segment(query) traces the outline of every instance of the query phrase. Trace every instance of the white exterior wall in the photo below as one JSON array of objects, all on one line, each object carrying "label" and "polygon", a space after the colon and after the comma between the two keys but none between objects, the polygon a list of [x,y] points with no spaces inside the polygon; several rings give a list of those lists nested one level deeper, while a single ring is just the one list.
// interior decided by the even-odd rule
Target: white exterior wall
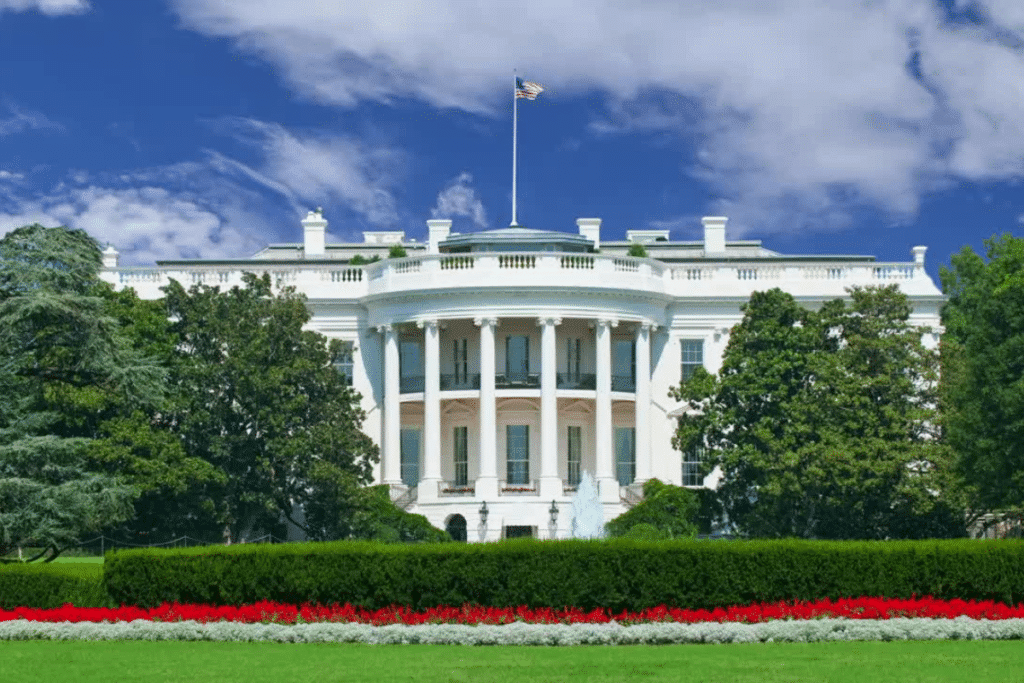
[{"label": "white exterior wall", "polygon": [[[485,252],[459,255],[429,254],[379,262],[363,267],[296,258],[291,263],[261,263],[259,259],[220,265],[180,261],[151,268],[118,268],[114,256],[106,260],[102,277],[118,287],[133,286],[143,298],[159,298],[159,289],[173,277],[186,286],[201,282],[226,288],[240,283],[242,271],[265,272],[305,293],[312,311],[311,330],[354,343],[353,387],[361,394],[365,431],[381,449],[383,461],[374,467],[374,481],[383,482],[384,462],[400,455],[389,451],[385,430],[385,330],[389,327],[422,340],[430,320],[438,322],[438,365],[441,375],[454,375],[453,349],[456,338],[468,340],[468,374],[480,374],[481,319],[494,318],[494,366],[496,375],[505,375],[506,337],[520,334],[529,336],[530,373],[539,376],[543,367],[541,319],[555,319],[555,372],[568,371],[567,338],[581,339],[581,374],[596,373],[598,321],[612,320],[611,340],[635,340],[638,325],[650,325],[650,452],[636,458],[650,457],[650,476],[680,485],[682,455],[671,447],[678,404],[668,393],[680,381],[681,339],[702,339],[705,369],[718,372],[731,328],[741,320],[740,307],[753,292],[779,286],[810,308],[843,295],[847,286],[897,283],[915,305],[912,321],[924,328],[926,343],[937,344],[941,295],[924,270],[923,253],[911,263],[884,264],[852,258],[787,260],[783,257],[696,261],[677,264],[612,255],[549,253],[498,254]],[[480,389],[441,390],[439,395],[440,483],[426,481],[436,490],[411,492],[393,485],[393,495],[441,528],[454,513],[466,517],[469,541],[497,539],[506,525],[532,526],[540,538],[570,535],[572,491],[561,488],[523,493],[492,489],[448,496],[443,491],[454,480],[453,428],[465,425],[468,435],[468,476],[470,487],[481,473]],[[541,387],[495,389],[494,435],[497,480],[506,480],[505,427],[514,423],[530,426],[529,480],[537,483],[541,474]],[[595,389],[575,388],[555,390],[557,422],[557,477],[564,483],[568,477],[567,426],[581,426],[583,471],[596,472],[598,393]],[[421,428],[421,478],[425,471],[424,393],[404,393],[398,401],[401,426]],[[636,393],[618,391],[611,394],[612,435],[615,427],[634,427]],[[603,497],[606,521],[627,510],[632,490]],[[553,499],[560,512],[555,530],[549,527],[549,511]],[[486,526],[481,525],[479,511],[484,502],[489,512]],[[714,473],[704,484],[716,486]]]}]

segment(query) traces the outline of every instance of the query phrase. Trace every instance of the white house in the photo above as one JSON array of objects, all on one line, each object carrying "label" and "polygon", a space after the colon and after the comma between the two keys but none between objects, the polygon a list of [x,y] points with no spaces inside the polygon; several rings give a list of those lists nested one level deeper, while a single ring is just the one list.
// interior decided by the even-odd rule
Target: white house
[{"label": "white house", "polygon": [[[390,485],[397,504],[470,541],[527,535],[545,538],[570,536],[572,497],[583,471],[594,475],[607,521],[638,501],[641,483],[651,478],[688,486],[715,485],[702,480],[694,457],[673,450],[671,442],[679,407],[668,391],[700,365],[717,372],[731,327],[741,320],[740,307],[754,291],[779,287],[810,308],[844,295],[847,287],[897,283],[913,302],[913,321],[921,326],[929,343],[937,343],[942,296],[924,269],[925,246],[913,247],[910,263],[880,263],[870,256],[785,256],[763,247],[759,241],[725,241],[725,217],[703,217],[704,241],[671,242],[667,230],[628,230],[626,241],[601,242],[601,219],[578,218],[578,234],[515,227],[469,234],[450,233],[451,220],[429,220],[427,244],[406,239],[404,232],[365,232],[363,243],[325,244],[326,220],[316,211],[303,220],[304,243],[272,245],[248,259],[224,261],[159,261],[155,267],[119,268],[113,246],[105,251],[103,277],[118,287],[134,287],[142,298],[159,298],[169,280],[227,287],[240,284],[243,271],[263,273],[306,294],[313,315],[309,327],[344,342],[348,354],[337,363],[363,397],[364,429],[382,449],[374,480]],[[627,257],[630,245],[643,243],[648,258]],[[395,243],[407,249],[406,258],[385,258]],[[355,255],[383,259],[363,266],[350,263]]]}]

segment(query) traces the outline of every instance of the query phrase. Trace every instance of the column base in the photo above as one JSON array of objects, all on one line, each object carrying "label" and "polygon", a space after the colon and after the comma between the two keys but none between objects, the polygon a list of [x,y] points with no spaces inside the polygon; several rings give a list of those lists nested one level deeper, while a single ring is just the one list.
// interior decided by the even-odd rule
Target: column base
[{"label": "column base", "polygon": [[603,478],[598,480],[598,485],[600,497],[602,503],[620,503],[620,488],[618,480],[613,478]]},{"label": "column base", "polygon": [[542,477],[539,481],[539,497],[545,501],[564,497],[563,482],[560,477]]},{"label": "column base", "polygon": [[496,502],[498,498],[498,481],[497,477],[478,477],[474,483],[474,497],[478,500]]},{"label": "column base", "polygon": [[420,479],[417,489],[417,503],[435,502],[439,500],[439,491],[440,479]]}]

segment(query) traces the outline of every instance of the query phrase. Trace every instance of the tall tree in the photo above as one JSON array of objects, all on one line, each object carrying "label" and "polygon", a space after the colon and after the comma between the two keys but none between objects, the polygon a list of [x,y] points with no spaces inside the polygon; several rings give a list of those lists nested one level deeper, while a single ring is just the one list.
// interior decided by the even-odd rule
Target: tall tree
[{"label": "tall tree", "polygon": [[350,476],[357,485],[369,483],[378,449],[360,429],[364,415],[357,395],[331,366],[341,351],[339,342],[302,328],[311,318],[303,297],[287,287],[275,295],[269,276],[244,275],[244,285],[222,293],[217,287],[195,286],[186,291],[177,281],[165,288],[166,311],[178,340],[171,372],[172,404],[166,423],[180,437],[187,453],[204,459],[222,474],[221,482],[204,484],[204,496],[220,522],[225,540],[268,531],[281,533],[281,518],[292,518],[294,505],[311,506],[323,494],[313,474],[327,467]]},{"label": "tall tree", "polygon": [[79,426],[67,419],[62,408],[69,393],[98,396],[114,395],[121,401],[144,408],[157,404],[163,392],[163,370],[130,346],[117,321],[106,314],[103,300],[95,294],[101,260],[99,245],[83,231],[34,225],[16,229],[0,239],[0,557],[21,546],[39,546],[53,558],[86,534],[130,517],[136,490],[121,479],[92,468],[86,455],[93,439],[76,431]]},{"label": "tall tree", "polygon": [[849,303],[839,299],[825,304],[818,312],[805,309],[781,289],[754,293],[744,308],[744,319],[732,331],[718,378],[702,372],[676,390],[677,399],[689,402],[692,409],[682,419],[673,444],[682,451],[705,446],[709,467],[717,465],[724,472],[718,494],[730,521],[746,534],[763,537],[874,538],[962,535],[962,520],[945,499],[935,495],[935,486],[948,469],[948,456],[936,437],[937,354],[922,346],[920,330],[909,324],[910,305],[896,287],[851,290]]},{"label": "tall tree", "polygon": [[943,340],[943,399],[946,409],[945,422],[949,441],[957,455],[962,472],[972,489],[976,510],[1024,511],[1024,240],[1005,234],[986,241],[985,258],[966,247],[951,258],[951,268],[941,268],[941,279],[947,300],[942,312],[945,334]]}]

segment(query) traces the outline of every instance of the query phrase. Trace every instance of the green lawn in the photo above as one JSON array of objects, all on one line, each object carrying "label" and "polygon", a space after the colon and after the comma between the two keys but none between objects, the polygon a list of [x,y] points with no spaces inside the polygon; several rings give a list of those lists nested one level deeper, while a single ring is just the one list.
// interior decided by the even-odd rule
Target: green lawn
[{"label": "green lawn", "polygon": [[745,681],[861,681],[905,683],[912,681],[1021,681],[1024,677],[1024,642],[968,641],[738,645],[524,647],[402,646],[149,642],[26,642],[0,642],[0,659],[5,681],[204,681],[257,683],[296,680],[334,681],[501,682],[619,681],[636,679],[653,682]]},{"label": "green lawn", "polygon": [[79,557],[72,556],[66,557],[60,556],[53,561],[53,563],[74,564],[78,563],[93,564],[103,564],[104,558],[100,556],[77,556]]}]

